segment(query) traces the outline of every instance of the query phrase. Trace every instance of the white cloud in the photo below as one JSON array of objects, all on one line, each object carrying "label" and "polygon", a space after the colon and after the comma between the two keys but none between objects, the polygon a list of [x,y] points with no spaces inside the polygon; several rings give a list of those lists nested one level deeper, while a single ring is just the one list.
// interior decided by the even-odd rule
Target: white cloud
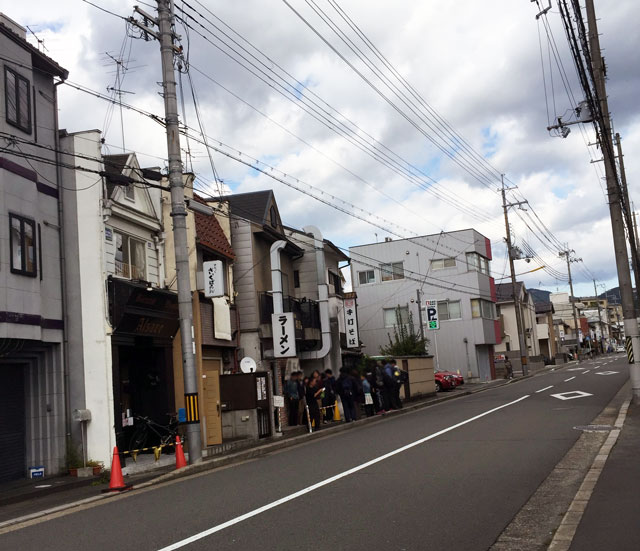
[{"label": "white cloud", "polygon": [[[617,285],[608,209],[598,174],[585,142],[594,141],[592,129],[586,127],[584,137],[576,125],[567,139],[549,138],[534,4],[510,0],[442,2],[415,0],[397,2],[342,0],[340,5],[421,94],[477,151],[491,151],[491,164],[519,186],[519,190],[561,242],[567,242],[598,280]],[[298,179],[349,202],[417,234],[474,226],[493,240],[495,273],[501,274],[504,262],[504,229],[497,177],[488,190],[447,158],[363,82],[282,3],[253,0],[237,3],[202,0],[203,4],[362,129],[438,180],[437,192],[450,194],[450,202],[443,202],[366,155],[234,63],[198,35],[203,30],[196,23],[188,34],[192,64],[385,194],[381,194],[295,138],[193,70],[203,120],[209,135]],[[49,55],[70,71],[70,79],[102,92],[114,85],[113,64],[105,65],[105,51],[119,57],[125,36],[124,22],[85,3],[68,1],[52,3],[41,0],[12,5],[7,15],[31,27],[44,39]],[[609,105],[622,138],[631,197],[636,198],[634,183],[640,175],[636,160],[640,149],[640,108],[636,100],[640,83],[640,66],[635,62],[640,45],[638,8],[633,0],[601,0],[598,4],[600,32],[608,66]],[[220,176],[237,191],[273,187],[285,222],[297,226],[313,223],[328,237],[343,247],[383,238],[385,232],[339,212],[218,154],[213,154]],[[124,43],[126,58],[131,47],[130,68],[122,85],[127,102],[162,115],[158,44],[135,39]],[[100,100],[62,86],[60,93],[60,125],[69,129],[103,128],[108,106]],[[126,147],[139,151],[147,164],[162,164],[166,145],[160,126],[134,113],[124,111]],[[513,213],[510,218],[517,238],[526,240],[551,267],[564,272],[567,266],[540,241]],[[582,98],[557,12],[548,14],[577,101]],[[211,181],[211,170],[203,145],[191,143],[195,170]],[[134,0],[101,0],[100,6],[126,17],[133,14]],[[119,113],[115,111],[105,137],[112,153],[121,143]],[[554,77],[556,115],[561,115],[571,107],[556,70]],[[575,265],[576,292],[588,294],[594,289],[586,271]],[[529,286],[557,286],[551,277],[540,271],[523,277]],[[303,1],[291,2],[337,46],[337,38],[319,24]],[[194,0],[187,2],[213,22],[213,17]],[[492,219],[484,224],[459,205]],[[188,125],[197,127],[192,107],[188,107]],[[353,55],[342,45],[338,48],[355,63]],[[187,31],[177,26],[186,47]],[[534,264],[522,264],[518,271],[530,270]],[[327,1],[317,1],[325,10],[331,11]],[[222,32],[205,23],[219,37]],[[547,97],[553,115],[553,97]]]}]

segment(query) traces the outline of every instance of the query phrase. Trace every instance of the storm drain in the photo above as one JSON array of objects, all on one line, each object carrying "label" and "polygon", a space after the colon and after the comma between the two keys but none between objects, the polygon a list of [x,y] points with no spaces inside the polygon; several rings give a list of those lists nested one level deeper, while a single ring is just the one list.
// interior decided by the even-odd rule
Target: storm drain
[{"label": "storm drain", "polygon": [[615,427],[608,425],[600,425],[593,424],[589,425],[585,425],[572,427],[576,430],[580,430],[584,432],[608,432],[614,429]]}]

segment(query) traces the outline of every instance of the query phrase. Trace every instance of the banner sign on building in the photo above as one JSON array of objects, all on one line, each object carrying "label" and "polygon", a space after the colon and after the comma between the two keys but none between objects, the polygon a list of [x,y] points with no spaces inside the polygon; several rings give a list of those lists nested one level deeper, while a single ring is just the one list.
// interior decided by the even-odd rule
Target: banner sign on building
[{"label": "banner sign on building", "polygon": [[223,262],[219,260],[203,262],[204,286],[204,293],[206,297],[219,297],[224,296],[224,281]]},{"label": "banner sign on building", "polygon": [[427,330],[439,330],[439,322],[437,304],[437,300],[426,300],[426,310]]},{"label": "banner sign on building", "polygon": [[356,301],[353,297],[349,299],[344,299],[344,314],[347,343],[347,348],[359,348],[359,340],[356,307]]},{"label": "banner sign on building", "polygon": [[272,328],[274,351],[275,358],[296,357],[295,332],[295,325],[294,314],[290,312],[278,314],[272,314]]}]

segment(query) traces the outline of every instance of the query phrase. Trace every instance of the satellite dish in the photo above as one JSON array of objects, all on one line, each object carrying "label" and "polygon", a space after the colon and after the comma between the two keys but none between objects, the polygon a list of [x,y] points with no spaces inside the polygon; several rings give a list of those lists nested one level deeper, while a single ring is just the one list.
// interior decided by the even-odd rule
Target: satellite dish
[{"label": "satellite dish", "polygon": [[243,373],[252,373],[256,371],[256,362],[250,357],[244,357],[240,362],[240,367]]}]

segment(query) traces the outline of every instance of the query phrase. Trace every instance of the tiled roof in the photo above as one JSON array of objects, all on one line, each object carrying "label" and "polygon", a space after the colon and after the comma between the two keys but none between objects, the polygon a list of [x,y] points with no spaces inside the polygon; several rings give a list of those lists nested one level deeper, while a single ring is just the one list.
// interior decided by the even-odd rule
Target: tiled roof
[{"label": "tiled roof", "polygon": [[261,225],[268,224],[268,209],[273,193],[270,189],[264,191],[260,191],[245,193],[226,195],[223,199],[229,203],[232,213],[238,215],[239,217],[246,218]]},{"label": "tiled roof", "polygon": [[[235,254],[220,225],[215,215],[209,216],[195,212],[194,213],[196,228],[196,234],[199,244],[232,260],[235,259]],[[194,194],[194,200],[206,205],[206,201]]]},{"label": "tiled roof", "polygon": [[[502,283],[496,285],[496,294],[498,303],[503,302],[513,302],[513,287],[512,283]],[[518,294],[521,289],[522,283],[516,281],[516,288]]]},{"label": "tiled roof", "polygon": [[555,311],[553,305],[553,303],[549,302],[539,302],[535,304],[535,310],[536,314],[549,313],[549,312],[554,313]]}]

